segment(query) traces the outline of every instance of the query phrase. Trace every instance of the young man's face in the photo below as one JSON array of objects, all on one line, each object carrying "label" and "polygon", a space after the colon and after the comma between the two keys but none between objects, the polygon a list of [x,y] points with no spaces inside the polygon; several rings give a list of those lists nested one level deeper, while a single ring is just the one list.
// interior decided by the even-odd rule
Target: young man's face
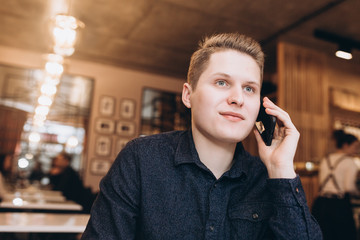
[{"label": "young man's face", "polygon": [[209,61],[209,65],[201,75],[194,91],[188,83],[184,83],[183,96],[183,101],[186,106],[192,109],[192,126],[194,134],[216,142],[235,143],[244,140],[253,128],[259,110],[260,102],[260,92],[261,88],[260,69],[254,59],[247,55],[234,50],[226,50],[212,54]]}]

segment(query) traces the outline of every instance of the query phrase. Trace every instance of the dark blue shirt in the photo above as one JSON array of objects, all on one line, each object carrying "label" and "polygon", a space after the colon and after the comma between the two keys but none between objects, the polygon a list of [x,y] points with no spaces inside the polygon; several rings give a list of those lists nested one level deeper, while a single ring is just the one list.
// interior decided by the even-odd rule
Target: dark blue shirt
[{"label": "dark blue shirt", "polygon": [[234,156],[233,166],[218,179],[211,172],[200,160],[196,151],[191,132],[172,132],[135,139],[128,144],[119,154],[108,173],[102,180],[100,184],[100,192],[93,206],[90,219],[82,239],[142,239],[151,240],[155,239],[172,240],[230,239],[228,240],[244,239],[248,240],[255,239],[321,239],[321,233],[319,227],[310,214],[299,177],[292,179],[268,179],[267,170],[259,158],[251,156],[244,150],[241,143],[238,144]]}]

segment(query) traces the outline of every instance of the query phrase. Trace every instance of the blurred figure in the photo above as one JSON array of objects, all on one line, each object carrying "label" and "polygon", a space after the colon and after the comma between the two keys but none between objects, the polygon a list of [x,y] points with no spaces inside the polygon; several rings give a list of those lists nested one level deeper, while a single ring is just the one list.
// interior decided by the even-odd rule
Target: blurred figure
[{"label": "blurred figure", "polygon": [[84,187],[83,183],[78,174],[70,165],[72,159],[70,155],[66,153],[61,153],[53,159],[51,168],[49,173],[50,177],[50,183],[54,190],[61,191],[66,198],[70,200],[74,201],[82,205],[84,212],[90,212],[91,207],[96,195],[92,193],[89,188]]},{"label": "blurred figure", "polygon": [[36,160],[33,169],[31,170],[31,174],[30,174],[29,179],[33,185],[35,183],[40,183],[41,181],[45,176],[45,175],[42,169],[42,165],[40,161]]},{"label": "blurred figure", "polygon": [[12,163],[12,155],[10,154],[0,154],[0,171],[4,178],[6,179],[10,179],[11,175]]},{"label": "blurred figure", "polygon": [[360,145],[359,141],[356,137],[341,130],[334,131],[334,135],[337,150],[324,158],[320,163],[319,176],[320,189],[319,190],[319,196],[315,201],[313,206],[312,213],[317,220],[323,232],[324,240],[333,240],[337,239],[356,240],[356,228],[351,205],[350,198],[351,196],[360,194],[356,184],[359,169],[353,156],[359,152]]},{"label": "blurred figure", "polygon": [[11,172],[11,163],[12,165],[11,159],[11,155],[9,154],[0,154],[0,203],[3,198],[4,194],[7,192],[7,187],[6,189],[7,182],[11,181],[10,180]]}]

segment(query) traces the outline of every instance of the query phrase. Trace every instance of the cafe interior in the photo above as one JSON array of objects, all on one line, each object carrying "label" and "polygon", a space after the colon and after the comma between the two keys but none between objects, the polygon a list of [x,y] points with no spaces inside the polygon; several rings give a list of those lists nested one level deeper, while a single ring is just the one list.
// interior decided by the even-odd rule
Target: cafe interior
[{"label": "cafe interior", "polygon": [[[184,1],[180,0],[117,0],[97,1],[75,0],[0,0],[0,146],[2,178],[0,189],[0,239],[64,239],[68,236],[80,237],[89,218],[89,213],[79,201],[69,198],[62,191],[51,188],[49,174],[58,155],[64,152],[71,156],[71,167],[78,175],[87,193],[95,195],[99,190],[99,182],[105,175],[119,152],[132,139],[143,136],[168,131],[189,129],[190,113],[181,102],[182,86],[186,79],[190,57],[203,37],[214,33],[237,32],[248,35],[259,41],[266,55],[262,93],[288,112],[301,135],[294,161],[295,170],[301,179],[310,208],[318,195],[319,185],[318,172],[321,159],[334,150],[333,130],[341,129],[360,138],[360,1],[350,0],[257,1],[213,0]],[[243,143],[247,151],[258,156],[255,137],[251,134]],[[353,209],[355,220],[359,228],[360,202],[354,201]],[[360,161],[360,149],[355,158]]]}]

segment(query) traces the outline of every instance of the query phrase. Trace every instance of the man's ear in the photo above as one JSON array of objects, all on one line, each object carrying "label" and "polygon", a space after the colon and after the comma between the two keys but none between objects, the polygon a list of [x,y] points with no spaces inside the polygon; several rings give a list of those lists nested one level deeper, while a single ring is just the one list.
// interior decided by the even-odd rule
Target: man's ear
[{"label": "man's ear", "polygon": [[191,103],[190,98],[192,91],[192,89],[189,83],[184,83],[183,87],[182,96],[182,100],[184,104],[187,108],[191,108]]}]

